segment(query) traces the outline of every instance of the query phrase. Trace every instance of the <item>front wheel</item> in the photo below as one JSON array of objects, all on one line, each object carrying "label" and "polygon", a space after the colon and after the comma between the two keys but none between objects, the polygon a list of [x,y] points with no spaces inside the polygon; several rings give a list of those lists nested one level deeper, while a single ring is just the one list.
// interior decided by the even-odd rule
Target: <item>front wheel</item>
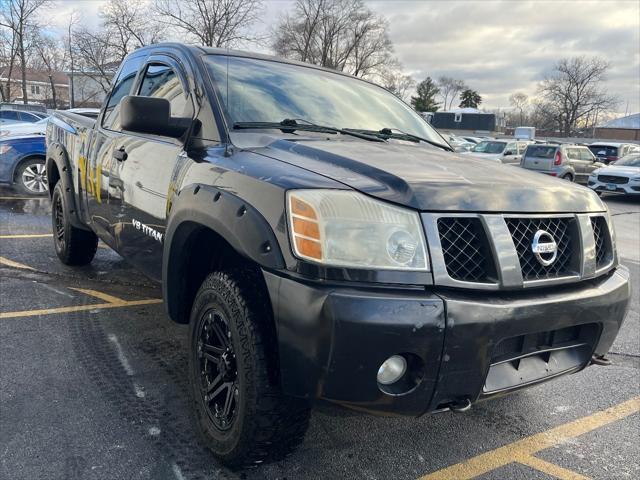
[{"label": "front wheel", "polygon": [[208,447],[227,465],[242,466],[283,458],[302,442],[309,422],[310,408],[307,402],[284,395],[278,384],[275,338],[270,309],[260,277],[252,271],[237,270],[230,272],[215,272],[206,277],[194,300],[190,322],[190,348],[189,363],[190,381],[197,423]]},{"label": "front wheel", "polygon": [[25,159],[16,169],[14,181],[16,188],[24,194],[42,196],[46,194],[48,189],[45,162],[44,158],[36,157]]},{"label": "front wheel", "polygon": [[573,176],[570,174],[566,174],[560,178],[562,179],[571,182],[575,181],[574,180]]}]

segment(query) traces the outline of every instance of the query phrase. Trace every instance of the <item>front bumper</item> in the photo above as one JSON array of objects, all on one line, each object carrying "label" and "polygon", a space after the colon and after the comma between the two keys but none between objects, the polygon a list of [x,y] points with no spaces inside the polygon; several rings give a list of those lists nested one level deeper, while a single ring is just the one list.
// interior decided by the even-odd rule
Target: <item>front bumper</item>
[{"label": "front bumper", "polygon": [[[300,280],[265,271],[264,275],[273,306],[278,337],[281,381],[286,394],[312,399],[322,399],[369,412],[416,416],[450,406],[473,402],[544,381],[556,376],[577,371],[587,366],[593,354],[606,355],[626,315],[630,293],[628,269],[620,267],[607,275],[577,284],[550,289],[514,292],[473,292],[452,290],[386,289],[338,286]],[[419,360],[414,365],[419,378],[415,387],[399,395],[384,392],[375,380],[380,363],[393,354],[404,354]],[[509,352],[520,347],[522,355],[517,359]]]},{"label": "front bumper", "polygon": [[588,187],[598,192],[605,193],[619,194],[626,195],[640,195],[640,182],[636,181],[631,181],[625,184],[609,184],[601,182],[591,177],[588,181]]}]

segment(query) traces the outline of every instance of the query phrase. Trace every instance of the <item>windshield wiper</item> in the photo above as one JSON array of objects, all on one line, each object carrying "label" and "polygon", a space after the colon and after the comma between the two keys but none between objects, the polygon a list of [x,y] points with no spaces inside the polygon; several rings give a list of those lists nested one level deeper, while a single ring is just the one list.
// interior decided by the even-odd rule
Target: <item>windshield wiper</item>
[{"label": "windshield wiper", "polygon": [[356,131],[362,133],[372,134],[384,139],[394,138],[395,139],[403,139],[415,142],[424,142],[445,150],[447,151],[454,152],[454,149],[448,145],[443,144],[406,132],[396,128],[384,128],[378,131],[366,130],[345,129],[348,131]]},{"label": "windshield wiper", "polygon": [[238,122],[234,123],[233,128],[237,130],[240,129],[278,129],[285,133],[292,133],[299,130],[326,133],[331,133],[347,135],[370,141],[381,142],[386,141],[378,136],[351,130],[341,129],[334,127],[318,125],[303,119],[290,119],[286,118],[280,122]]}]

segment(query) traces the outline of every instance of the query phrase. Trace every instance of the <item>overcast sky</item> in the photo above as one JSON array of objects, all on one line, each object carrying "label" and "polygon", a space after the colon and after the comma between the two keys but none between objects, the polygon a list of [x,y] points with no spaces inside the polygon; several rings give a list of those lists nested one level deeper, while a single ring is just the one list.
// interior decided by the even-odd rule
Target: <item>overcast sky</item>
[{"label": "overcast sky", "polygon": [[[596,55],[607,59],[612,65],[607,81],[608,91],[621,97],[620,112],[640,112],[640,0],[562,1],[557,0],[513,1],[445,1],[425,0],[395,1],[367,1],[369,6],[388,20],[396,55],[404,67],[405,72],[420,80],[427,76],[446,75],[461,79],[483,96],[485,108],[509,107],[508,97],[512,92],[521,91],[533,96],[538,82],[559,58],[580,55]],[[105,0],[62,0],[50,15],[54,24],[63,25],[70,11],[75,9],[81,12],[85,25],[99,25],[98,11]],[[291,8],[293,2],[288,0],[267,1],[263,25],[256,27],[267,31],[282,12]]]}]

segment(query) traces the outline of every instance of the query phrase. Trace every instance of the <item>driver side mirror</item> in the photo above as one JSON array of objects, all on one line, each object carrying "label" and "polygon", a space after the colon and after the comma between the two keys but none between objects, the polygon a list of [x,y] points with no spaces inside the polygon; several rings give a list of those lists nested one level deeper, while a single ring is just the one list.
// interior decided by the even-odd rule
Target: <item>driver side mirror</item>
[{"label": "driver side mirror", "polygon": [[514,152],[510,150],[506,151],[505,151],[503,155],[505,156],[514,155]]},{"label": "driver side mirror", "polygon": [[125,96],[121,101],[120,112],[122,129],[133,132],[150,134],[175,138],[179,138],[183,136],[189,128],[191,124],[191,119],[184,117],[172,117],[170,112],[171,108],[170,102],[166,99],[162,98],[139,96]]}]

